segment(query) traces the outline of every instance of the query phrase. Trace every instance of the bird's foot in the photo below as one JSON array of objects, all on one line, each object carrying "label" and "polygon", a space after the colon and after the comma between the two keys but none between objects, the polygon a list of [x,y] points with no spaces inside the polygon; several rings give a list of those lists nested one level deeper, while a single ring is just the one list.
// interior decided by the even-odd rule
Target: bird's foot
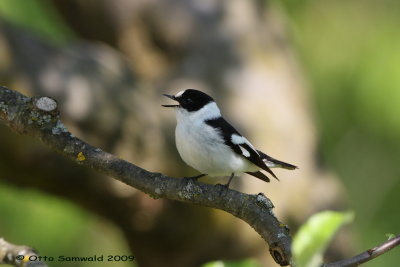
[{"label": "bird's foot", "polygon": [[196,181],[200,178],[205,176],[208,174],[200,174],[200,175],[189,177],[184,177],[183,179],[187,180],[188,181]]},{"label": "bird's foot", "polygon": [[229,184],[228,183],[226,184],[221,184],[219,183],[215,185],[224,189],[229,189]]},{"label": "bird's foot", "polygon": [[218,184],[216,185],[221,187],[219,195],[221,196],[223,192],[223,191],[227,191],[229,188],[229,186],[234,176],[234,173],[232,173],[231,176],[230,176],[228,181],[227,184],[223,185],[222,184]]},{"label": "bird's foot", "polygon": [[226,185],[224,186],[228,189],[231,182],[234,176],[234,173],[232,173]]}]

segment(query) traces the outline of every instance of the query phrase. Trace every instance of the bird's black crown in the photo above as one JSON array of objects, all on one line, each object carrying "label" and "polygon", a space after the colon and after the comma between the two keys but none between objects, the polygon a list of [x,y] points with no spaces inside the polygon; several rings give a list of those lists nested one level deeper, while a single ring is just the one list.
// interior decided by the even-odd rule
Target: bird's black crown
[{"label": "bird's black crown", "polygon": [[214,101],[213,98],[206,94],[200,91],[193,89],[187,89],[180,95],[175,97],[175,100],[179,102],[180,106],[190,112],[199,110],[200,109],[209,103]]}]

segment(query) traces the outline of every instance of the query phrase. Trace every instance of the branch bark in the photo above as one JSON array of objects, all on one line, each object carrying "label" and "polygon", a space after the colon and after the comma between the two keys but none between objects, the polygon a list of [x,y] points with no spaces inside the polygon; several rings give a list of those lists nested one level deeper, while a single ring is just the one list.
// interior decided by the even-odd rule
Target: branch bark
[{"label": "branch bark", "polygon": [[36,251],[32,248],[27,246],[14,245],[6,241],[2,238],[0,238],[0,264],[9,264],[14,266],[33,267],[45,267],[47,266],[44,262],[40,261],[40,257]]},{"label": "branch bark", "polygon": [[322,264],[321,267],[346,267],[357,266],[361,264],[369,261],[387,252],[397,246],[400,245],[400,235],[388,240],[385,242],[375,247],[355,256],[351,258],[331,263],[326,264]]},{"label": "branch bark", "polygon": [[154,198],[163,198],[220,209],[225,211],[243,220],[253,227],[268,244],[270,253],[276,262],[282,266],[288,265],[292,262],[291,251],[291,238],[289,234],[289,228],[275,217],[272,211],[274,206],[270,200],[261,193],[254,195],[245,194],[231,189],[226,189],[219,186],[206,184],[191,180],[171,178],[160,173],[150,172],[88,144],[71,134],[61,121],[56,101],[47,97],[37,97],[29,98],[15,91],[1,86],[0,91],[0,119],[7,125],[17,132],[38,138],[50,147],[64,156],[78,163],[92,168],[102,173],[110,176],[142,191]]}]

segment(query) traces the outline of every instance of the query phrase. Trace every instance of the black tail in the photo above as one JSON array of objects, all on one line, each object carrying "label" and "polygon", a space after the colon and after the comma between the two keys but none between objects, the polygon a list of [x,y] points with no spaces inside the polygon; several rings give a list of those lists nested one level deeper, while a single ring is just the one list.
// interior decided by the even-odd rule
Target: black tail
[{"label": "black tail", "polygon": [[264,162],[266,164],[271,163],[275,165],[277,165],[273,167],[278,167],[290,170],[293,170],[298,168],[297,166],[284,162],[273,158],[258,150],[257,151]]},{"label": "black tail", "polygon": [[[275,165],[272,167],[278,167],[290,170],[293,170],[298,168],[297,166],[284,162],[275,159],[258,150],[257,151],[263,161],[265,165]],[[259,171],[255,172],[247,172],[245,173],[249,174],[266,182],[270,182],[270,180],[266,175]],[[268,171],[271,175],[279,181],[279,180],[275,175],[270,169],[269,167],[265,166],[264,170]]]},{"label": "black tail", "polygon": [[[246,173],[251,175],[262,180],[266,182],[270,182],[270,180],[266,175],[259,171],[255,172],[246,172]],[[276,179],[280,180],[277,178],[276,178]]]}]

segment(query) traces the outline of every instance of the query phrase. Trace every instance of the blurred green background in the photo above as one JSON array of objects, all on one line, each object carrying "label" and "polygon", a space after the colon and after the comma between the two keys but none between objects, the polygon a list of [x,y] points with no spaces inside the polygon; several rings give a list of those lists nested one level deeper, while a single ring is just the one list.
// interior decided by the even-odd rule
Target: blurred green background
[{"label": "blurred green background", "polygon": [[[284,1],[285,9],[288,13],[294,41],[309,80],[312,85],[312,92],[314,100],[315,117],[319,132],[319,154],[324,165],[335,171],[345,186],[350,207],[357,212],[352,230],[356,233],[359,244],[364,248],[373,247],[377,240],[383,239],[382,233],[389,232],[398,233],[400,218],[397,205],[400,200],[400,138],[400,51],[399,18],[400,4],[394,1]],[[394,266],[400,255],[399,250],[393,252],[365,266]]]},{"label": "blurred green background", "polygon": [[[212,93],[218,99],[224,99],[226,106],[234,106],[237,101],[227,101],[239,93],[229,90],[233,74],[244,67],[253,54],[267,65],[273,65],[276,51],[289,51],[301,78],[297,80],[303,89],[299,94],[310,97],[305,108],[311,111],[308,117],[315,129],[315,147],[308,146],[309,158],[299,160],[310,161],[314,171],[308,187],[313,187],[320,171],[332,173],[341,189],[326,206],[298,210],[299,214],[278,210],[295,231],[311,213],[324,209],[352,210],[355,214],[354,222],[328,251],[327,259],[336,260],[353,255],[384,241],[386,233],[398,233],[400,224],[399,208],[400,190],[400,2],[389,0],[320,1],[314,0],[292,1],[249,1],[242,10],[239,1],[197,4],[193,1],[154,1],[150,4],[142,1],[87,1],[1,0],[0,5],[1,28],[0,69],[2,84],[28,94],[51,94],[72,101],[83,98],[68,97],[68,86],[52,91],[51,86],[58,82],[51,70],[55,65],[62,73],[65,64],[58,58],[46,61],[47,73],[32,72],[34,62],[43,60],[41,53],[67,50],[66,56],[72,59],[93,56],[93,62],[105,65],[104,70],[88,64],[73,81],[80,86],[85,76],[94,75],[85,86],[92,88],[109,87],[112,95],[123,86],[128,91],[111,104],[126,108],[115,113],[110,107],[111,100],[98,100],[106,93],[92,94],[89,101],[96,101],[98,110],[84,117],[76,107],[65,106],[65,121],[85,140],[148,168],[177,176],[184,176],[191,171],[180,162],[173,145],[173,122],[153,112],[145,103],[151,100],[157,108],[163,100],[158,96],[168,88],[177,91],[181,84],[196,86],[200,80],[205,88],[220,87]],[[13,243],[31,245],[43,255],[134,255],[140,258],[143,240],[149,239],[150,255],[152,246],[159,246],[158,251],[166,250],[163,245],[173,240],[170,257],[190,259],[187,266],[199,266],[207,261],[223,259],[240,260],[253,256],[261,266],[274,266],[260,240],[237,253],[241,245],[231,245],[233,238],[215,234],[228,223],[220,218],[221,214],[206,215],[207,209],[188,207],[192,212],[174,204],[143,204],[144,210],[163,209],[177,217],[186,216],[203,225],[187,226],[189,231],[198,231],[195,237],[183,238],[172,218],[156,217],[159,224],[165,224],[150,236],[140,227],[131,233],[138,246],[126,241],[129,226],[121,230],[117,217],[107,220],[109,213],[94,209],[77,195],[92,198],[90,191],[64,195],[56,189],[41,190],[41,183],[19,181],[10,166],[22,166],[19,160],[32,157],[39,149],[51,153],[37,143],[30,154],[21,146],[15,149],[0,143],[0,227],[0,236]],[[396,266],[400,259],[400,252],[396,249],[364,266]],[[204,237],[208,227],[211,235],[220,241],[211,254],[205,247]],[[100,125],[91,118],[106,109],[100,120],[116,117],[125,119],[113,124]],[[258,33],[266,39],[258,47],[251,43],[252,38],[241,38],[245,31]],[[200,249],[180,251],[178,242],[195,239]],[[30,51],[28,37],[20,38],[14,32],[21,32],[38,39],[42,43]],[[0,138],[14,138],[14,134],[4,127],[0,130]],[[329,184],[315,190],[318,196],[330,194]],[[142,260],[141,266],[158,266],[149,255]],[[34,60],[28,62],[18,50],[18,43]],[[255,120],[239,118],[242,128],[248,128]],[[28,138],[17,137],[15,144],[35,142]],[[126,189],[116,189],[119,198],[126,199]],[[132,266],[131,263],[108,263],[103,266]],[[283,182],[273,190],[290,187],[291,181]],[[284,99],[278,98],[283,109],[290,109]],[[143,116],[128,116],[131,108]],[[237,20],[224,19],[227,13],[235,15]],[[155,245],[156,237],[170,241]],[[84,46],[84,42],[102,46],[99,48]],[[133,197],[139,203],[148,203],[141,197]],[[240,95],[250,92],[251,82]],[[39,176],[47,170],[42,167],[35,175]],[[69,266],[55,261],[51,266]],[[162,165],[155,155],[163,155]],[[219,59],[205,62],[202,57]],[[274,206],[285,206],[283,199]],[[10,52],[3,46],[9,41]],[[88,262],[73,266],[89,266]],[[140,136],[142,131],[149,134],[145,137]],[[88,50],[74,50],[78,46]],[[284,131],[289,132],[290,127],[286,125]],[[164,233],[172,228],[170,236]],[[124,99],[137,99],[133,103]],[[250,7],[253,13],[244,12]],[[224,72],[228,65],[231,72]],[[243,243],[250,242],[244,236]]]}]

